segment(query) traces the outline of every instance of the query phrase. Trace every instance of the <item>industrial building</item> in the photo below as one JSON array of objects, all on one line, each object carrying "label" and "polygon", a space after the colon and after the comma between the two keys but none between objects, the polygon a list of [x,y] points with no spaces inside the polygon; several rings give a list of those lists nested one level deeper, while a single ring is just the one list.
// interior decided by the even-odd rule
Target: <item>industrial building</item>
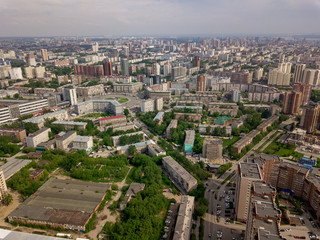
[{"label": "industrial building", "polygon": [[31,196],[10,213],[8,217],[9,222],[26,223],[41,225],[77,231],[85,231],[86,225],[99,206],[105,195],[107,190],[111,188],[110,184],[89,182],[73,180],[63,180],[51,178],[43,185]]}]

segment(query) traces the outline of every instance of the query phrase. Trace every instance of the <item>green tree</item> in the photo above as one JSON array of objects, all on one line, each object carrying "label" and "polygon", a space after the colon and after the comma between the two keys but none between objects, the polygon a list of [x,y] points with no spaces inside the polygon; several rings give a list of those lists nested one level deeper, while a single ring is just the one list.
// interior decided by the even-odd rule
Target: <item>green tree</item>
[{"label": "green tree", "polygon": [[129,154],[129,155],[133,156],[137,151],[136,147],[134,146],[136,145],[131,145],[128,150]]},{"label": "green tree", "polygon": [[10,204],[13,200],[13,198],[11,194],[7,193],[6,194],[5,192],[3,201],[6,206],[10,205]]},{"label": "green tree", "polygon": [[24,124],[24,128],[26,129],[27,134],[33,133],[39,130],[39,128],[37,124],[29,122],[28,122]]}]

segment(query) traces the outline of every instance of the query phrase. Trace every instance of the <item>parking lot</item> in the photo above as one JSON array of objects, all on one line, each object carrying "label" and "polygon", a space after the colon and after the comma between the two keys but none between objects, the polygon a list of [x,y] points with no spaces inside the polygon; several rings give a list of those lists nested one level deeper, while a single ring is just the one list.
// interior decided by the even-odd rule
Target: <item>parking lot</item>
[{"label": "parking lot", "polygon": [[233,187],[229,187],[223,186],[219,189],[220,184],[215,181],[211,180],[207,184],[207,189],[205,195],[209,201],[208,210],[205,216],[205,239],[223,239],[238,240],[242,239],[245,228],[245,224],[234,223],[233,219],[234,217],[234,196],[235,190]]}]

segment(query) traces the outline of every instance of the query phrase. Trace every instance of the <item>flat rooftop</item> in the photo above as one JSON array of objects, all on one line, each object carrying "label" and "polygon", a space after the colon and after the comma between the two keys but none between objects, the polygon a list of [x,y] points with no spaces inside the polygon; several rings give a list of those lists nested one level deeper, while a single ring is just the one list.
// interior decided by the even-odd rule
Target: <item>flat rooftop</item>
[{"label": "flat rooftop", "polygon": [[26,216],[31,220],[44,221],[49,223],[64,224],[79,226],[84,226],[85,224],[102,200],[107,190],[110,189],[110,184],[89,182],[74,180],[63,180],[51,178],[44,185],[40,187],[38,191],[17,207],[8,217],[20,218],[25,220]]},{"label": "flat rooftop", "polygon": [[67,125],[68,125],[74,126],[72,125],[80,126],[84,126],[88,124],[86,122],[82,122],[68,121],[55,121],[51,124]]},{"label": "flat rooftop", "polygon": [[79,136],[79,135],[72,141],[75,142],[85,142],[85,143],[89,141],[90,141],[91,137],[89,136]]},{"label": "flat rooftop", "polygon": [[262,177],[260,172],[259,165],[255,163],[251,163],[241,162],[243,163],[239,163],[241,177],[246,178],[254,179],[258,180],[262,180]]},{"label": "flat rooftop", "polygon": [[180,176],[180,177],[184,179],[184,181],[188,182],[189,184],[192,183],[196,182],[197,184],[197,180],[187,171],[176,161],[170,156],[167,156],[163,158],[163,161],[167,163],[173,170],[174,168],[175,173]]},{"label": "flat rooftop", "polygon": [[186,135],[184,144],[188,144],[192,145],[194,144],[195,136],[195,131],[193,130],[186,130]]},{"label": "flat rooftop", "polygon": [[263,182],[257,181],[258,182],[254,182],[253,185],[254,192],[262,195],[275,195],[276,193],[276,189],[267,184]]},{"label": "flat rooftop", "polygon": [[277,218],[281,215],[280,210],[276,209],[273,204],[262,202],[256,202],[255,205],[255,211],[258,216],[262,218],[267,218],[271,217],[273,218]]},{"label": "flat rooftop", "polygon": [[[49,236],[32,234],[28,233],[13,231],[4,229],[0,229],[0,240],[39,240],[60,240],[63,238],[53,237]],[[65,239],[64,237],[63,239]]]},{"label": "flat rooftop", "polygon": [[43,128],[42,128],[31,134],[30,133],[28,137],[34,137],[48,130],[49,129],[51,128],[45,127]]},{"label": "flat rooftop", "polygon": [[31,160],[19,159],[14,158],[14,159],[7,161],[7,163],[6,163],[0,167],[4,174],[5,180],[7,180],[13,175],[26,165],[31,162]]}]

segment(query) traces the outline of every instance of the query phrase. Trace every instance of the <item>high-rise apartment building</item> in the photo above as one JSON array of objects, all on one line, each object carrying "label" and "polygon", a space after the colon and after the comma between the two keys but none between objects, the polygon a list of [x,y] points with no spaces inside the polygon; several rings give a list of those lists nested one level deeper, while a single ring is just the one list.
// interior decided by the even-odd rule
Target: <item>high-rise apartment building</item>
[{"label": "high-rise apartment building", "polygon": [[32,54],[27,54],[26,59],[27,65],[30,66],[36,66],[36,60],[34,55]]},{"label": "high-rise apartment building", "polygon": [[160,75],[160,64],[159,64],[156,62],[152,64],[152,74],[155,75]]},{"label": "high-rise apartment building", "polygon": [[277,185],[279,172],[280,162],[281,164],[279,156],[274,155],[260,154],[248,159],[248,162],[257,163],[260,167],[263,178],[264,181],[274,187],[278,186]]},{"label": "high-rise apartment building", "polygon": [[166,63],[163,68],[164,72],[164,76],[167,77],[165,76],[170,76],[171,74],[171,65],[168,63]]},{"label": "high-rise apartment building", "polygon": [[197,75],[196,87],[196,91],[202,91],[200,92],[206,91],[206,77],[203,75],[199,75],[198,77]]},{"label": "high-rise apartment building", "polygon": [[289,163],[282,163],[280,166],[279,170],[279,174],[277,187],[283,189],[287,189],[291,190],[296,197],[302,197],[303,193],[304,180],[308,175],[310,170],[304,167]]},{"label": "high-rise apartment building", "polygon": [[7,187],[3,171],[1,169],[0,171],[0,201],[3,201],[4,197],[7,192]]},{"label": "high-rise apartment building", "polygon": [[283,86],[288,86],[290,85],[290,81],[291,75],[290,73],[285,73],[278,69],[274,69],[270,70],[268,78],[268,85]]},{"label": "high-rise apartment building", "polygon": [[220,139],[210,138],[205,138],[203,142],[203,148],[202,153],[203,157],[208,159],[209,160],[221,159],[222,158],[223,148],[223,144],[221,140]]},{"label": "high-rise apartment building", "polygon": [[177,67],[173,67],[171,71],[171,76],[172,80],[177,80],[182,79],[186,77],[186,73],[187,73],[186,67],[178,66]]},{"label": "high-rise apartment building", "polygon": [[257,68],[255,71],[254,77],[255,75],[255,80],[260,81],[263,75],[263,68]]},{"label": "high-rise apartment building", "polygon": [[198,56],[194,56],[193,61],[193,67],[199,67],[200,69],[200,57]]},{"label": "high-rise apartment building", "polygon": [[63,88],[63,97],[65,101],[69,101],[70,105],[72,105],[72,106],[77,104],[78,102],[77,103],[77,98],[76,89],[72,87],[65,87],[67,88]]},{"label": "high-rise apartment building", "polygon": [[94,52],[98,52],[99,50],[99,46],[98,42],[94,42],[96,43],[92,44],[92,51]]},{"label": "high-rise apartment building", "polygon": [[95,77],[99,77],[104,75],[104,70],[102,65],[85,65],[79,64],[81,65],[75,65],[74,68],[74,73],[75,75],[88,76]]},{"label": "high-rise apartment building", "polygon": [[127,58],[122,58],[121,61],[121,74],[125,76],[129,76],[129,63]]},{"label": "high-rise apartment building", "polygon": [[113,75],[112,66],[112,62],[104,62],[103,65],[104,75],[107,76],[111,76]]},{"label": "high-rise apartment building", "polygon": [[232,92],[232,101],[235,102],[240,102],[241,93],[240,90],[236,89],[233,89]]},{"label": "high-rise apartment building", "polygon": [[48,61],[48,56],[47,49],[41,49],[41,54],[43,62],[44,61]]},{"label": "high-rise apartment building", "polygon": [[304,71],[306,67],[306,65],[304,64],[296,64],[294,72],[293,81],[293,83],[298,83],[302,82],[303,78]]},{"label": "high-rise apartment building", "polygon": [[316,70],[312,69],[305,69],[303,72],[303,76],[302,83],[308,85],[313,85],[315,77]]},{"label": "high-rise apartment building", "polygon": [[308,104],[303,107],[303,111],[300,122],[300,127],[305,130],[309,133],[311,133],[318,129],[319,129],[320,125],[319,120],[320,109],[320,105],[318,103],[310,102]]},{"label": "high-rise apartment building", "polygon": [[299,114],[299,108],[302,102],[302,94],[301,92],[293,91],[291,92],[286,92],[284,97],[283,106],[283,113],[288,114],[295,115]]},{"label": "high-rise apartment building", "polygon": [[307,104],[309,102],[311,95],[312,86],[310,85],[298,83],[297,83],[293,85],[292,90],[293,91],[301,92],[302,94],[301,104]]},{"label": "high-rise apartment building", "polygon": [[288,62],[286,63],[280,63],[278,64],[278,68],[281,72],[286,73],[291,73],[291,71],[292,63]]},{"label": "high-rise apartment building", "polygon": [[251,163],[243,162],[238,164],[238,168],[236,192],[235,201],[236,205],[235,208],[235,212],[237,221],[246,221],[248,217],[248,215],[250,211],[250,201],[252,184],[257,181],[262,181],[263,179],[262,174],[261,174],[259,165],[255,163]]}]

